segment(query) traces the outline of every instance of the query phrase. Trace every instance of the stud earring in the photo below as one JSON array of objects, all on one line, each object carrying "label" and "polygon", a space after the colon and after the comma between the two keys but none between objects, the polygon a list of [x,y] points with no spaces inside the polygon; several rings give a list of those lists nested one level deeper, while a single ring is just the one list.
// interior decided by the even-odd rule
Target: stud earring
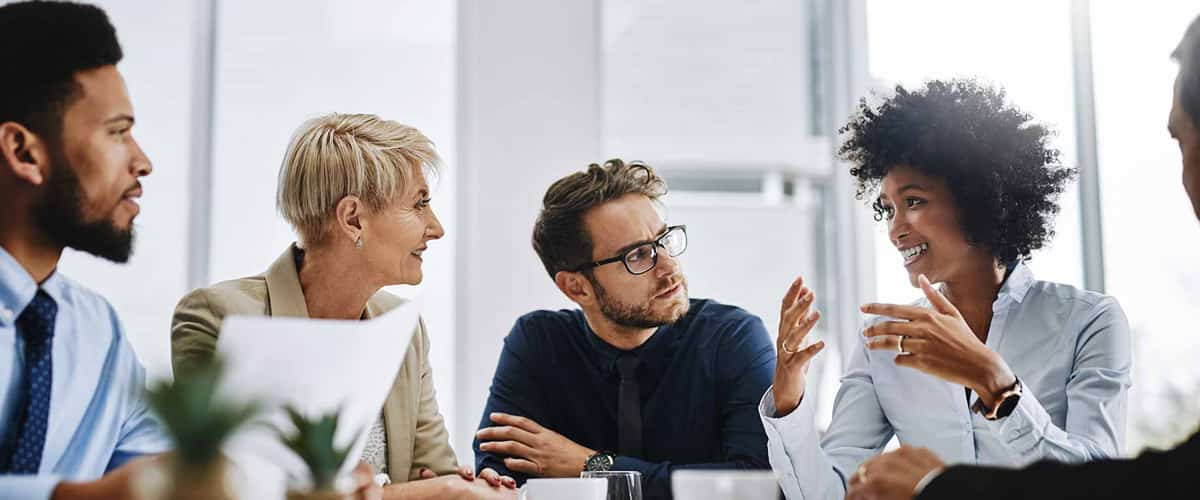
[{"label": "stud earring", "polygon": [[355,241],[354,245],[356,249],[361,249],[363,246],[363,241],[360,235]]}]

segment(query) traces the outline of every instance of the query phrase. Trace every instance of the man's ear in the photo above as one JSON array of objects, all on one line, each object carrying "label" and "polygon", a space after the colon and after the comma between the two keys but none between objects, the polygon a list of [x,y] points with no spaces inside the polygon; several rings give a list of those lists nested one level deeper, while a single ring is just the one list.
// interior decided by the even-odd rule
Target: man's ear
[{"label": "man's ear", "polygon": [[569,299],[581,306],[590,305],[596,301],[595,294],[591,281],[587,279],[582,272],[559,271],[555,275],[554,281],[559,290]]},{"label": "man's ear", "polygon": [[365,205],[359,197],[353,195],[349,195],[342,198],[337,204],[335,208],[334,234],[340,234],[347,238],[349,242],[353,243],[361,237],[363,232],[363,221],[365,214]]},{"label": "man's ear", "polygon": [[22,181],[37,186],[42,185],[45,180],[45,173],[49,167],[48,162],[49,158],[45,142],[37,135],[19,123],[9,121],[0,123],[0,165],[3,169]]}]

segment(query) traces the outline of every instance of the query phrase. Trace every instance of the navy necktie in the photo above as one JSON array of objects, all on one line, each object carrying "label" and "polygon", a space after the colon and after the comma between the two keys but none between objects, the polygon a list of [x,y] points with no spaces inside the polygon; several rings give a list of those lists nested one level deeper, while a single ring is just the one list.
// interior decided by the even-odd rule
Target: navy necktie
[{"label": "navy necktie", "polygon": [[618,455],[641,458],[643,454],[642,431],[642,418],[640,408],[640,389],[637,378],[637,369],[640,362],[635,354],[626,352],[621,354],[616,361],[620,375],[618,410]]},{"label": "navy necktie", "polygon": [[0,456],[0,472],[15,474],[36,474],[39,470],[46,436],[52,384],[52,343],[57,307],[53,299],[39,288],[33,300],[22,312],[16,322],[17,333],[24,339],[24,363],[22,392],[24,405],[19,410],[8,440]]}]

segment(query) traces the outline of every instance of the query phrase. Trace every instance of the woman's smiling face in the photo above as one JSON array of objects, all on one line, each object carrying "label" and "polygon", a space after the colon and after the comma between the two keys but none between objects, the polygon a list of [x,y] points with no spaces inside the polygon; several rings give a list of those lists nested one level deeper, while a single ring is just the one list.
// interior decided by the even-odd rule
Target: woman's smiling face
[{"label": "woman's smiling face", "polygon": [[952,281],[965,269],[976,268],[981,258],[993,263],[995,259],[986,249],[968,242],[959,219],[959,207],[944,179],[929,176],[909,166],[895,166],[882,178],[878,202],[889,228],[889,239],[900,252],[912,285],[917,287],[917,277],[923,273],[932,283]]}]

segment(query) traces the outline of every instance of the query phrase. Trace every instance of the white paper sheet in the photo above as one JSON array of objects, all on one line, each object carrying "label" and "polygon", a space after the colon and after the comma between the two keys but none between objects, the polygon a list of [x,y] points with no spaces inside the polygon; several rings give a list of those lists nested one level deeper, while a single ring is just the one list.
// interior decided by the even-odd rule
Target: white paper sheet
[{"label": "white paper sheet", "polygon": [[266,409],[258,418],[246,425],[225,444],[224,451],[241,469],[248,484],[238,488],[245,498],[277,498],[283,496],[285,480],[299,478],[305,482],[311,477],[305,464],[281,442],[276,429],[295,430],[282,407],[290,404],[311,419],[341,409],[334,443],[339,447],[353,444],[341,471],[348,474],[359,461],[369,427],[377,419],[405,355],[418,321],[418,304],[409,302],[385,314],[365,321],[350,321],[252,316],[231,316],[224,319],[216,350],[224,360],[227,368],[218,394],[232,401],[260,400]]}]

